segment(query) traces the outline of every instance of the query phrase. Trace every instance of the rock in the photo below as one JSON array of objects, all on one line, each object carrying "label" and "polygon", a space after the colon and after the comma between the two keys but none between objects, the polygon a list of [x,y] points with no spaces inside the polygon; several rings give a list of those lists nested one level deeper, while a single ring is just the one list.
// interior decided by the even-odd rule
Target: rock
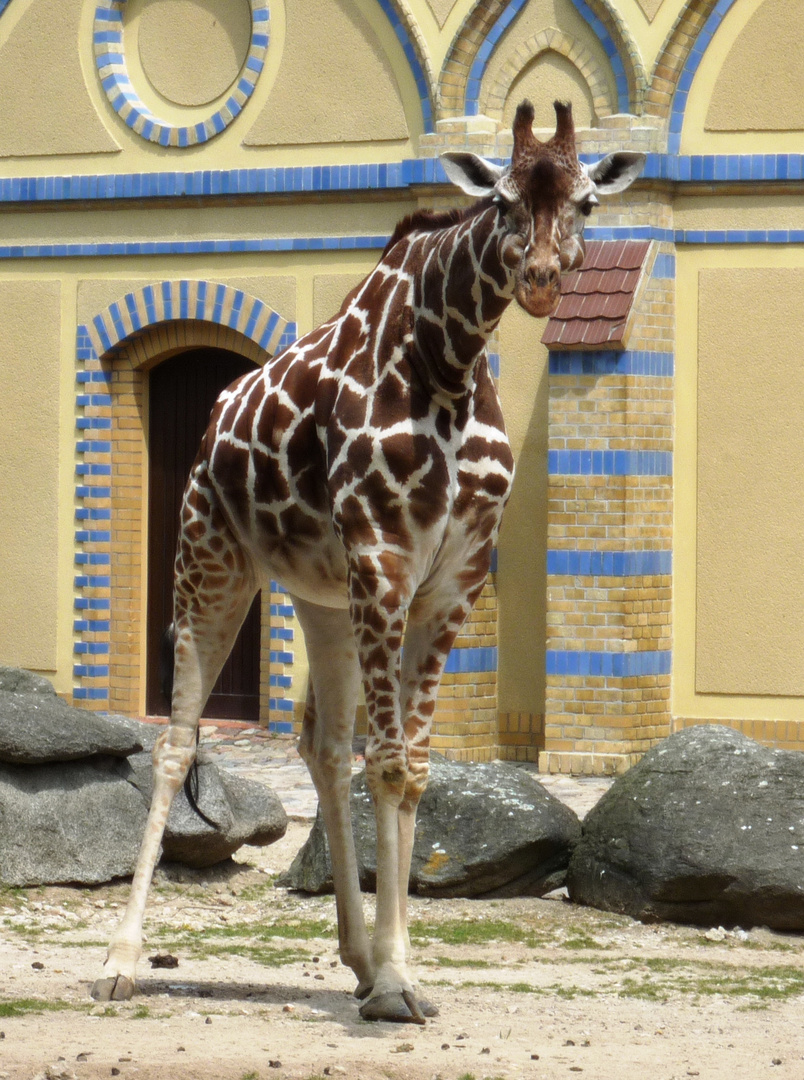
[{"label": "rock", "polygon": [[119,777],[107,757],[89,761],[19,766],[0,764],[0,880],[5,884],[19,886],[72,883],[96,884],[133,873],[148,809],[138,791]]},{"label": "rock", "polygon": [[[208,867],[226,859],[243,844],[266,846],[283,837],[287,827],[287,817],[279,799],[269,788],[259,783],[230,775],[205,758],[201,750],[198,759],[198,784],[197,805],[205,816],[218,827],[213,827],[193,810],[183,789],[176,797],[171,808],[163,841],[163,859],[196,868]],[[132,756],[118,765],[119,771],[141,794],[146,806],[150,805],[153,777],[150,753],[143,752]]]},{"label": "rock", "polygon": [[50,681],[44,677],[23,669],[4,667],[0,665],[0,691],[16,693],[41,694],[49,696],[56,696],[56,692]]},{"label": "rock", "polygon": [[[429,784],[419,808],[410,884],[410,891],[433,897],[505,897],[523,895],[540,896],[563,884],[571,846],[581,832],[577,815],[551,795],[526,771],[506,763],[464,764],[433,757]],[[333,891],[329,851],[319,809],[311,834],[280,884],[313,894]],[[350,800],[361,885],[366,892],[376,888],[376,829],[372,802],[363,772],[353,778]]]},{"label": "rock", "polygon": [[51,688],[50,695],[44,690],[0,691],[0,762],[31,765],[82,759],[97,754],[104,754],[123,757],[143,749],[143,742],[137,738],[136,729],[124,718],[99,715],[66,705]]},{"label": "rock", "polygon": [[804,753],[769,749],[723,726],[698,726],[675,734],[658,745],[610,788],[584,820],[582,837],[572,853],[567,883],[571,900],[648,921],[671,920],[710,927],[767,926],[784,930],[804,930]]},{"label": "rock", "polygon": [[[152,782],[151,753],[138,753],[126,761],[102,755],[79,761],[26,765],[0,764],[0,881],[9,885],[100,883],[133,873],[147,818]],[[198,868],[211,866],[227,858],[243,844],[267,845],[284,835],[287,820],[279,799],[265,786],[225,775],[210,761],[200,767],[200,804],[206,815],[222,825],[220,829],[211,828],[191,809],[182,790],[173,802],[163,846],[163,859]]]}]

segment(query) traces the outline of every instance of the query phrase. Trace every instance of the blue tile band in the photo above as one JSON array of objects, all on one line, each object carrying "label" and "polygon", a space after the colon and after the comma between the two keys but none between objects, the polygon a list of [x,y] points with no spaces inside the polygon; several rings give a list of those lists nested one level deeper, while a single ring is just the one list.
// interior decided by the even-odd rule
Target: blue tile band
[{"label": "blue tile band", "polygon": [[444,668],[444,673],[473,673],[492,672],[497,670],[498,662],[498,651],[496,647],[471,647],[469,648],[455,648],[451,650]]},{"label": "blue tile band", "polygon": [[546,675],[551,676],[594,676],[620,678],[629,678],[647,676],[669,675],[672,667],[672,651],[666,650],[627,652],[556,650],[546,650]]},{"label": "blue tile band", "polygon": [[[284,252],[360,250],[383,250],[390,236],[376,234],[326,237],[259,238],[216,240],[116,242],[112,243],[0,245],[0,259],[84,258],[125,257],[172,255],[225,254],[251,252],[271,253]],[[722,230],[676,230],[647,226],[592,226],[585,229],[587,240],[650,240],[680,244],[730,245],[735,244],[804,244],[804,229]],[[124,316],[119,308],[114,315],[118,321]]]},{"label": "blue tile band", "polygon": [[[354,164],[263,168],[35,177],[8,177],[0,179],[0,203],[16,202],[93,201],[201,198],[207,196],[318,193],[334,191],[403,190],[422,184],[451,186],[437,158],[415,158],[392,163]],[[758,181],[798,181],[804,178],[804,154],[687,155],[648,153],[642,179],[671,181],[678,184],[708,182],[752,183]],[[672,241],[674,231],[645,228],[654,239],[663,233]],[[588,164],[597,160],[599,155],[580,154],[581,160]],[[586,226],[585,235],[593,238],[594,226]],[[507,164],[507,159],[494,159],[499,164]]]},{"label": "blue tile band", "polygon": [[646,551],[600,551],[560,550],[548,549],[547,554],[547,574],[555,576],[590,577],[618,577],[668,576],[672,574],[672,550]]},{"label": "blue tile band", "polygon": [[605,451],[601,450],[550,450],[548,454],[548,475],[640,476],[672,476],[672,453],[664,451],[620,450]]},{"label": "blue tile band", "polygon": [[165,147],[185,148],[206,142],[224,130],[237,117],[252,94],[264,65],[269,41],[268,29],[269,15],[268,0],[250,0],[252,26],[250,43],[246,63],[223,105],[202,121],[185,126],[172,124],[155,116],[140,99],[129,77],[125,55],[124,28],[126,0],[97,0],[93,33],[96,67],[101,84],[112,106],[126,126],[142,138]]},{"label": "blue tile band", "polygon": [[549,374],[554,376],[617,375],[672,377],[674,370],[674,354],[667,352],[637,351],[626,350],[621,352],[611,350],[591,351],[572,350],[564,351],[552,350],[549,357]]}]

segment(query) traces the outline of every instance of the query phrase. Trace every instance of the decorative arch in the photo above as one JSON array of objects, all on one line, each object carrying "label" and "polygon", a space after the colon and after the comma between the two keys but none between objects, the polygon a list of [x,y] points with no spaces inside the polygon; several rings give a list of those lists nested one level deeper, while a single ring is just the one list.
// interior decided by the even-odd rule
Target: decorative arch
[{"label": "decorative arch", "polygon": [[94,317],[88,327],[89,336],[99,358],[114,350],[122,341],[152,326],[174,320],[192,320],[219,325],[236,332],[257,345],[265,353],[261,363],[286,343],[285,338],[290,331],[290,341],[295,339],[295,324],[291,324],[262,301],[244,291],[225,284],[201,280],[179,279],[150,284],[127,294]]},{"label": "decorative arch", "polygon": [[407,0],[377,0],[386,15],[402,47],[411,69],[420,98],[425,132],[429,133],[434,130],[436,87],[437,80],[427,43],[415,18],[408,7]]},{"label": "decorative arch", "polygon": [[237,117],[252,94],[263,69],[269,43],[269,17],[268,0],[250,0],[252,23],[251,39],[245,64],[222,105],[201,121],[186,126],[173,124],[156,117],[141,100],[129,78],[123,35],[123,21],[126,0],[99,0],[96,10],[93,30],[96,66],[101,84],[113,108],[128,127],[142,138],[166,147],[184,148],[204,143],[222,132]]},{"label": "decorative arch", "polygon": [[[481,82],[488,62],[498,42],[525,5],[528,0],[477,0],[453,39],[442,69],[439,85],[439,109],[442,117],[478,114],[480,108],[479,97]],[[638,48],[621,16],[609,0],[572,0],[581,17],[587,22],[610,58],[616,81],[618,97],[617,107],[620,112],[641,113],[646,84],[646,77]]]},{"label": "decorative arch", "polygon": [[495,119],[500,119],[513,82],[530,62],[541,54],[550,51],[558,53],[570,61],[579,71],[586,81],[592,96],[596,116],[607,116],[616,112],[617,104],[612,98],[605,75],[592,52],[574,38],[554,27],[550,27],[521,42],[512,57],[503,66],[497,79],[480,94],[479,101],[479,112]]},{"label": "decorative arch", "polygon": [[[197,345],[236,351],[261,365],[296,337],[296,327],[254,296],[218,282],[181,280],[153,283],[126,294],[77,329],[77,349],[74,625],[73,698],[88,708],[141,714],[145,683],[145,639],[144,580],[147,531],[145,490],[147,486],[147,372],[157,359]],[[270,626],[270,595],[265,593],[262,625]],[[265,650],[265,682],[268,686],[268,654]]]},{"label": "decorative arch", "polygon": [[689,0],[673,24],[655,64],[645,99],[645,114],[670,120],[670,152],[678,152],[681,128],[689,90],[704,53],[721,22],[736,0]]}]

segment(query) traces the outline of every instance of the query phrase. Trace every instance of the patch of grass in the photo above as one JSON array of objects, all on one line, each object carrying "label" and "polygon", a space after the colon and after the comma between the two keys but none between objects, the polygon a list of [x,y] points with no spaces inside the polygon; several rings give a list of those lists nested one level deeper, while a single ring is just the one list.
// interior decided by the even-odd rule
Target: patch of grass
[{"label": "patch of grass", "polygon": [[32,1013],[39,1013],[51,1011],[62,1011],[73,1007],[69,1003],[61,1001],[48,1001],[40,999],[25,998],[21,999],[0,999],[0,1018],[8,1018],[17,1017]]},{"label": "patch of grass", "polygon": [[559,947],[572,950],[586,950],[603,949],[608,948],[590,936],[583,934],[578,934],[568,938],[560,943]]},{"label": "patch of grass", "polygon": [[417,959],[417,965],[424,967],[428,966],[456,968],[483,969],[499,966],[499,964],[493,964],[489,961],[478,959],[457,959],[440,956],[432,958],[423,957]]},{"label": "patch of grass", "polygon": [[329,920],[293,920],[287,923],[277,923],[269,925],[246,923],[229,923],[224,926],[210,926],[196,931],[187,927],[179,929],[164,926],[155,928],[154,934],[162,938],[169,938],[186,944],[242,938],[266,942],[279,938],[289,940],[304,940],[331,936],[335,929]]},{"label": "patch of grass", "polygon": [[440,941],[448,945],[478,945],[493,942],[506,942],[523,944],[534,949],[547,943],[544,937],[525,925],[511,921],[484,919],[473,919],[469,920],[447,920],[434,924],[417,921],[411,923],[409,931],[412,942],[423,943],[434,940]]},{"label": "patch of grass", "polygon": [[250,1071],[242,1075],[241,1080],[259,1080],[259,1076],[258,1072],[254,1071]]}]

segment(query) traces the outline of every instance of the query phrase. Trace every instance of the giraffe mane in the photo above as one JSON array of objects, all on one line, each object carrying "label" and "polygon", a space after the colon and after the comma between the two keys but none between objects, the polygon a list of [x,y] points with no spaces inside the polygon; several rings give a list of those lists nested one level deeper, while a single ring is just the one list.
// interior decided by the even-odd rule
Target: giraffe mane
[{"label": "giraffe mane", "polygon": [[439,211],[428,209],[417,210],[401,219],[397,224],[392,235],[383,252],[382,258],[403,238],[416,231],[429,233],[452,227],[465,221],[483,212],[493,204],[493,197],[485,197],[465,208],[455,208],[445,211]]}]

